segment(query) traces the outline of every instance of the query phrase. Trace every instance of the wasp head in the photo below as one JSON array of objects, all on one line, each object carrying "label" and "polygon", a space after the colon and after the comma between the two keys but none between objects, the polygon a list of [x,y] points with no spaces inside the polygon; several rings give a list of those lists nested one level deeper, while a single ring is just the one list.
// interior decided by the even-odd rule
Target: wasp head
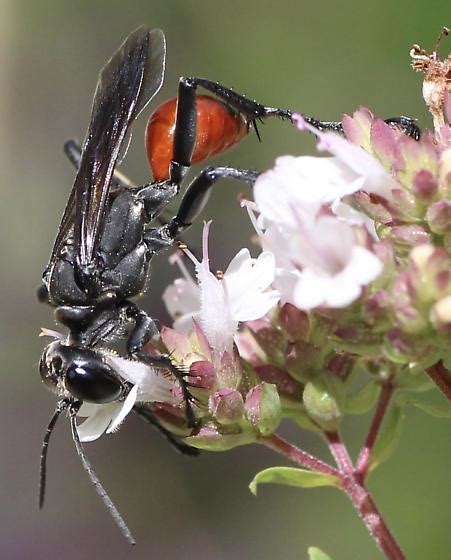
[{"label": "wasp head", "polygon": [[121,399],[127,393],[127,385],[113,368],[106,363],[100,352],[89,348],[64,344],[61,340],[56,340],[46,347],[41,358],[39,367],[42,380],[51,391],[57,394],[59,398],[83,401],[99,404],[113,402]]}]

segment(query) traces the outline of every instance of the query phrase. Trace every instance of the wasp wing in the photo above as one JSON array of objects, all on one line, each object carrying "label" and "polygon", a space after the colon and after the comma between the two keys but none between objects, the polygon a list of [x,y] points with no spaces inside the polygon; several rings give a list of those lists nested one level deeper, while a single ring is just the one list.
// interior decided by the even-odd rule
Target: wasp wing
[{"label": "wasp wing", "polygon": [[163,32],[158,29],[150,31],[144,27],[140,27],[127,37],[125,41],[100,72],[93,103],[90,123],[83,146],[79,168],[64,213],[53,249],[48,269],[56,259],[64,242],[73,231],[74,244],[80,267],[87,266],[92,262],[99,243],[112,176],[131,123],[159,90],[163,82],[166,46]]}]

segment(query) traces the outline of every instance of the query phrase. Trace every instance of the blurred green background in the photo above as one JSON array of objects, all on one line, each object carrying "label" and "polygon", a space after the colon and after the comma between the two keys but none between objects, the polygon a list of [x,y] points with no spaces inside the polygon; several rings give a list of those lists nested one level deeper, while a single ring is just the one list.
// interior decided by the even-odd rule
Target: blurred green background
[{"label": "blurred green background", "polygon": [[[37,510],[38,463],[42,436],[56,400],[41,385],[37,365],[45,341],[37,337],[40,326],[53,327],[52,310],[35,302],[35,289],[45,266],[74,174],[61,149],[64,140],[72,136],[82,139],[88,122],[91,99],[99,69],[127,35],[140,24],[164,28],[168,42],[167,78],[159,102],[175,94],[179,75],[199,75],[223,82],[265,103],[298,110],[325,119],[335,119],[363,104],[382,116],[415,115],[424,128],[430,121],[421,99],[421,77],[409,69],[409,48],[415,42],[430,50],[442,25],[450,24],[451,8],[446,1],[385,0],[349,1],[202,1],[198,0],[58,1],[1,0],[0,36],[1,288],[0,497],[0,557],[5,559],[172,558],[305,560],[308,546],[319,545],[336,560],[381,558],[346,498],[332,489],[300,491],[279,487],[264,487],[255,499],[246,487],[256,470],[282,462],[262,447],[240,448],[224,454],[204,454],[196,460],[180,457],[140,420],[131,417],[118,433],[85,446],[98,474],[138,539],[138,545],[131,550],[117,531],[81,468],[64,421],[57,427],[49,454],[49,482],[45,510]],[[410,560],[451,559],[451,505],[449,425],[409,409],[401,445],[392,460],[380,468],[370,482],[375,498]],[[203,217],[214,219],[211,237],[214,268],[225,268],[229,259],[247,240],[251,231],[236,201],[243,185],[219,185]],[[314,142],[281,122],[270,122],[261,129],[263,144],[250,136],[236,150],[214,161],[263,169],[271,165],[276,155],[314,153]],[[153,282],[143,307],[165,321],[160,299],[162,288],[174,275],[165,255],[153,266]],[[145,118],[138,122],[124,169],[139,183],[150,180],[142,143]],[[363,437],[366,420],[344,426],[354,452]],[[306,448],[328,459],[324,449],[309,434],[297,434],[284,428]],[[191,231],[189,239],[198,246],[201,223]],[[446,55],[451,44],[448,38],[441,47]]]}]

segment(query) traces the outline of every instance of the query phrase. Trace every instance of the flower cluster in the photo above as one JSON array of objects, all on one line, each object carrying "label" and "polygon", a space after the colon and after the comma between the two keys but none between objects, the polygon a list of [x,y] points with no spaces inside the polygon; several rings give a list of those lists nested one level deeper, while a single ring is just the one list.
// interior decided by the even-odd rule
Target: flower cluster
[{"label": "flower cluster", "polygon": [[451,323],[451,137],[449,123],[450,92],[443,92],[444,124],[435,132],[424,132],[420,139],[411,137],[402,121],[385,122],[363,107],[342,120],[344,135],[317,130],[301,116],[294,116],[299,128],[317,135],[319,151],[328,153],[328,157],[280,156],[272,169],[260,175],[254,186],[254,201],[241,201],[256,231],[262,252],[254,259],[245,248],[238,253],[224,273],[210,272],[207,247],[209,225],[204,230],[202,262],[185,252],[194,263],[197,283],[187,272],[180,256],[176,257],[185,275],[165,290],[164,300],[174,319],[173,329],[165,328],[161,334],[164,347],[181,367],[188,368],[198,403],[199,429],[187,440],[194,446],[217,450],[254,441],[271,433],[285,416],[310,430],[335,430],[345,414],[366,412],[373,404],[379,387],[387,378],[396,387],[422,392],[433,386],[423,371],[439,361],[450,361]]},{"label": "flower cluster", "polygon": [[[367,412],[373,405],[380,387],[388,380],[393,387],[422,393],[433,385],[423,372],[437,363],[451,365],[451,98],[449,84],[441,78],[439,93],[435,89],[433,108],[435,130],[414,138],[407,128],[408,120],[383,121],[364,108],[342,119],[343,134],[321,131],[300,115],[293,117],[299,129],[316,135],[321,156],[279,156],[273,169],[261,174],[254,185],[253,200],[241,201],[256,232],[262,252],[253,258],[246,247],[240,250],[223,273],[210,271],[208,244],[210,223],[204,226],[202,261],[198,261],[186,247],[173,256],[183,273],[164,293],[165,304],[174,321],[172,328],[164,327],[152,350],[170,355],[174,364],[186,373],[195,404],[198,427],[192,432],[186,427],[180,386],[144,365],[137,374],[125,360],[124,377],[134,386],[125,402],[91,408],[84,406],[80,412],[89,417],[79,428],[84,441],[114,430],[138,400],[150,402],[163,423],[196,447],[221,450],[262,439],[274,432],[282,418],[289,418],[304,428],[327,433],[336,430],[344,415]],[[414,51],[416,69],[428,68],[423,51]],[[425,87],[425,98],[430,106],[432,85]],[[184,263],[191,260],[195,277],[191,276]]]}]

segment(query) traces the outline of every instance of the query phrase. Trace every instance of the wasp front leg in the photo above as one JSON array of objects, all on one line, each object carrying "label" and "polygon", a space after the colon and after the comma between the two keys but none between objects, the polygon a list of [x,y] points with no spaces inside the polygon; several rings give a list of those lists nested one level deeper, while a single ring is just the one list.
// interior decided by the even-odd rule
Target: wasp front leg
[{"label": "wasp front leg", "polygon": [[127,354],[132,358],[154,367],[168,370],[172,373],[179,383],[181,388],[185,407],[186,418],[188,427],[193,428],[197,425],[196,418],[193,409],[194,398],[189,391],[189,385],[185,378],[188,372],[176,366],[172,361],[169,355],[161,354],[148,354],[141,349],[159,332],[155,323],[151,317],[141,309],[131,302],[127,302],[127,308],[126,310],[127,318],[133,320],[135,326],[129,336],[127,342]]}]

